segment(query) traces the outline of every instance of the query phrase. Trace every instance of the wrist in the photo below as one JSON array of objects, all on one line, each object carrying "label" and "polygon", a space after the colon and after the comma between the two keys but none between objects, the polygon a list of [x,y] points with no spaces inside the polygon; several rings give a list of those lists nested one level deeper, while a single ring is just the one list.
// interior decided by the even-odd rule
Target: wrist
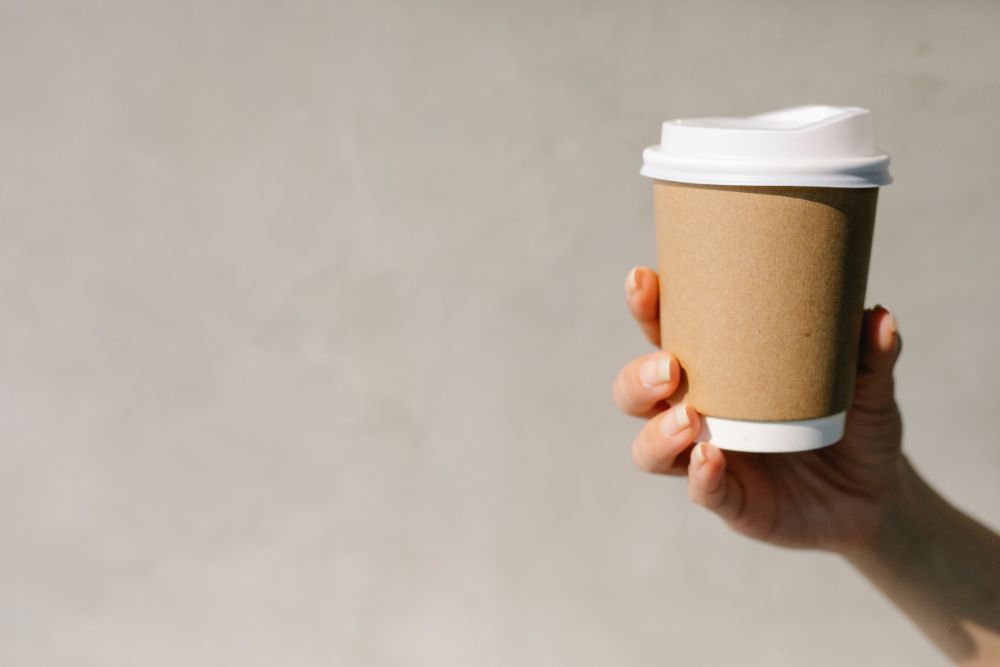
[{"label": "wrist", "polygon": [[894,466],[894,473],[878,512],[878,516],[869,538],[856,549],[844,554],[848,560],[857,565],[867,562],[904,559],[925,537],[929,523],[929,514],[933,514],[935,494],[919,475],[904,455],[900,454]]}]

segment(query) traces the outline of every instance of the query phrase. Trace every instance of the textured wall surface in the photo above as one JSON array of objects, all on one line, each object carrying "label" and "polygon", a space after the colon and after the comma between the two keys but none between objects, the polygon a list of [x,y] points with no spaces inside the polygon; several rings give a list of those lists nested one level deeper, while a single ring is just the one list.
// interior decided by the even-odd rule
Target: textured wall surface
[{"label": "textured wall surface", "polygon": [[882,193],[868,300],[893,306],[907,343],[898,373],[909,455],[941,492],[994,527],[1000,525],[1000,447],[994,425],[1000,368],[1000,232],[996,210],[1000,168],[998,4],[984,2],[402,2],[17,2],[0,0],[0,659],[4,666],[619,665],[939,665],[943,660],[904,617],[834,556],[786,551],[741,539],[688,501],[681,481],[637,473],[627,450],[639,423],[615,413],[609,385],[621,362],[647,349],[623,308],[623,282],[630,265],[653,262],[651,187],[638,173],[640,153],[668,116],[753,112],[806,102],[865,105],[874,110],[880,144],[893,155],[896,183]]}]

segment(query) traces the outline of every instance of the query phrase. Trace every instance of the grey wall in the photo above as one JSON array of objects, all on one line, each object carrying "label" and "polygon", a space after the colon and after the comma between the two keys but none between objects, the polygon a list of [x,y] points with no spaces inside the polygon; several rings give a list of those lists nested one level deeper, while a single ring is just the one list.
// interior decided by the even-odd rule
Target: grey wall
[{"label": "grey wall", "polygon": [[996,221],[1000,89],[997,3],[800,2],[16,2],[2,0],[0,12],[0,661],[5,665],[937,665],[942,659],[909,623],[834,556],[784,551],[742,539],[688,503],[682,481],[641,475],[631,465],[627,446],[639,424],[614,412],[609,384],[620,363],[647,349],[625,315],[622,281],[631,264],[653,261],[650,187],[637,173],[640,154],[666,116],[752,112],[813,101],[872,107],[881,145],[893,155],[896,181],[882,196],[868,301],[894,307],[907,343],[898,374],[910,456],[943,493],[993,526],[1000,525],[1000,451],[995,433],[1000,321],[1000,228]]}]

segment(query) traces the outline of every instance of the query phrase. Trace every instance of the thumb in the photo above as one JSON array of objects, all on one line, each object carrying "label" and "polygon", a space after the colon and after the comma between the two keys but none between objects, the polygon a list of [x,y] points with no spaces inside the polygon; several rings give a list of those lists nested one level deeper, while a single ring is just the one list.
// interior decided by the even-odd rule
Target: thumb
[{"label": "thumb", "polygon": [[899,335],[897,321],[889,310],[880,305],[864,313],[859,353],[858,368],[855,390],[854,404],[867,410],[876,411],[888,409],[894,405],[894,384],[892,372],[902,348],[902,341]]}]

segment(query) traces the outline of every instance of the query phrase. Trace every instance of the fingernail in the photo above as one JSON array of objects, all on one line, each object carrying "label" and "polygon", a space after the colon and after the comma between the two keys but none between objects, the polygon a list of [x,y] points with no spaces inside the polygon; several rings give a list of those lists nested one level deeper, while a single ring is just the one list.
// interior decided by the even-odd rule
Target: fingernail
[{"label": "fingernail", "polygon": [[707,459],[704,453],[703,447],[703,443],[698,443],[693,449],[691,455],[692,459],[696,466],[703,466]]},{"label": "fingernail", "polygon": [[627,295],[631,297],[633,293],[637,290],[639,286],[637,278],[637,274],[639,267],[635,266],[630,271],[627,277],[626,286]]},{"label": "fingernail", "polygon": [[886,321],[879,321],[878,329],[876,333],[879,347],[885,350],[893,350],[899,345],[898,324],[894,314],[887,308],[883,306],[877,306],[881,308],[887,317],[882,318]]},{"label": "fingernail", "polygon": [[890,321],[890,329],[893,334],[898,333],[898,321],[894,313],[889,309],[885,308],[886,313],[889,315]]},{"label": "fingernail", "polygon": [[644,361],[641,365],[639,371],[639,377],[642,384],[648,388],[653,388],[668,383],[671,378],[671,357],[666,355]]},{"label": "fingernail", "polygon": [[898,322],[894,314],[890,309],[885,306],[881,304],[877,304],[873,307],[873,311],[882,310],[889,316],[890,320],[890,329],[893,334],[898,333]]},{"label": "fingernail", "polygon": [[674,415],[678,431],[682,430],[690,426],[691,422],[689,412],[689,408],[686,403],[682,403],[675,408]]},{"label": "fingernail", "polygon": [[672,437],[682,431],[690,425],[690,417],[688,413],[688,406],[682,403],[674,407],[666,418],[662,419],[660,425],[660,430],[662,435],[668,437]]}]

